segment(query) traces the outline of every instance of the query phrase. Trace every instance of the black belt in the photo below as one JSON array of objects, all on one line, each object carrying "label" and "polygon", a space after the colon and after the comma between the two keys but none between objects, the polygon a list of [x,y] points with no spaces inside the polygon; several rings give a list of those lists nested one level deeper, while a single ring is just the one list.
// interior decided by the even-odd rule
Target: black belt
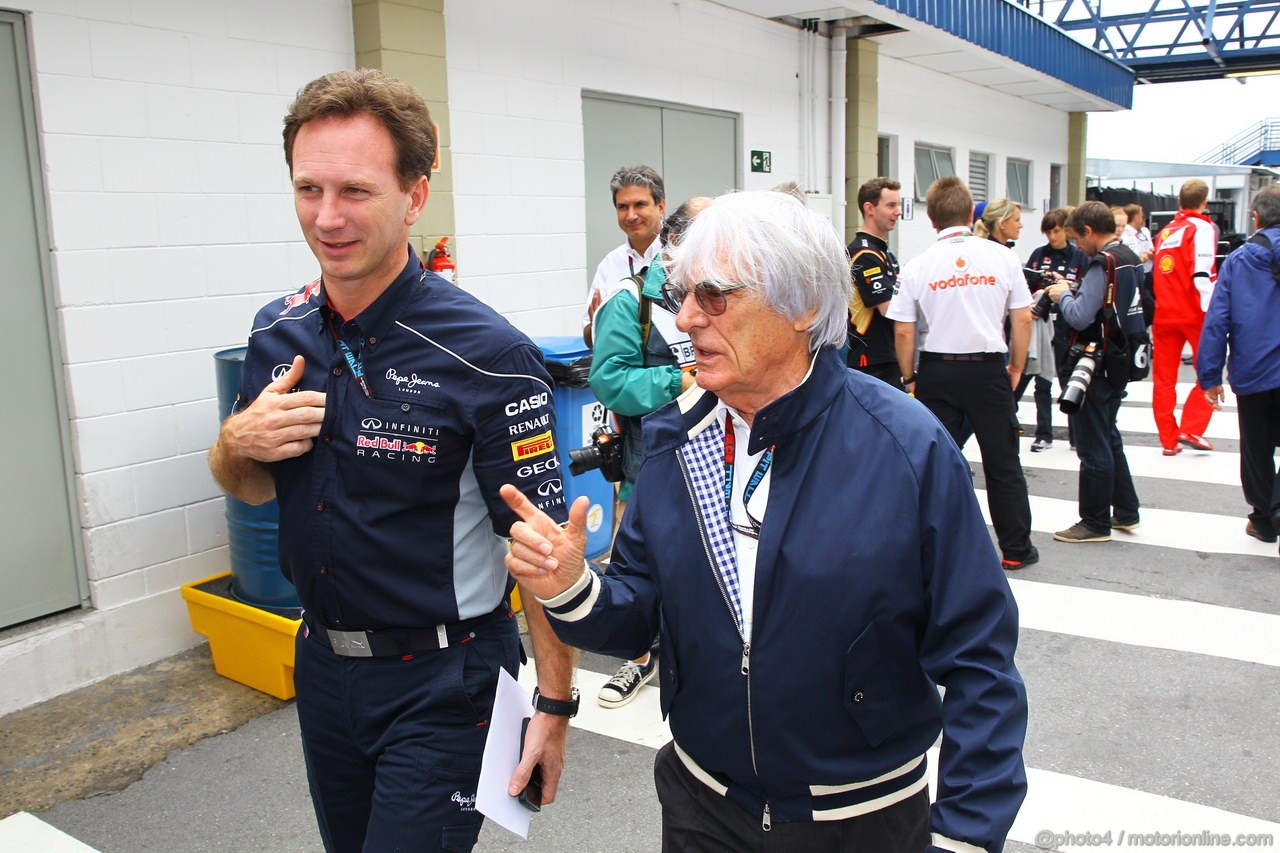
[{"label": "black belt", "polygon": [[325,627],[308,614],[303,614],[304,630],[315,634],[321,640],[328,643],[336,655],[351,657],[398,657],[447,648],[451,642],[466,638],[474,629],[501,615],[510,616],[512,610],[505,598],[494,611],[454,623],[427,628],[391,628],[366,631],[337,630]]},{"label": "black belt", "polygon": [[951,353],[922,352],[920,354],[920,361],[981,362],[1006,362],[1006,354],[997,352]]}]

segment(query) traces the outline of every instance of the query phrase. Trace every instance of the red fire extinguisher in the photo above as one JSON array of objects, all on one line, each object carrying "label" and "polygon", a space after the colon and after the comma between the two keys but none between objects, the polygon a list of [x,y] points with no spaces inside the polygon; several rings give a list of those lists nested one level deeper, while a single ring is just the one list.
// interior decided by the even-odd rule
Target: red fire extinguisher
[{"label": "red fire extinguisher", "polygon": [[428,256],[426,264],[427,269],[439,275],[450,282],[454,282],[455,265],[447,250],[447,243],[450,237],[446,236],[440,239]]}]

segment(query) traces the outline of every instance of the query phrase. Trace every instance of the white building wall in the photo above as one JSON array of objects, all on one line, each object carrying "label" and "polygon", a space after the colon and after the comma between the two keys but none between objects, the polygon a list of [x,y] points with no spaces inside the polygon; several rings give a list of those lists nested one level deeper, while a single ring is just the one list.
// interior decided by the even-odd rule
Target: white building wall
[{"label": "white building wall", "polygon": [[[262,303],[315,277],[317,265],[298,234],[280,143],[281,118],[298,87],[322,73],[354,65],[349,0],[26,0],[50,224],[54,291],[71,416],[76,487],[93,609],[0,634],[0,714],[196,644],[177,587],[227,569],[222,497],[207,471],[205,452],[218,430],[212,352],[244,342],[251,316]],[[585,193],[583,179],[582,89],[739,113],[743,187],[753,190],[801,178],[800,31],[701,0],[642,4],[627,0],[456,0],[445,7],[460,281],[531,335],[576,333],[589,272],[585,267]],[[993,151],[993,192],[1003,193],[1006,154],[1033,160],[1033,199],[1047,197],[1049,162],[1066,163],[1066,114],[882,57],[880,85],[881,132],[898,137],[897,177],[911,187],[915,140],[950,144],[963,177],[969,150]],[[828,40],[820,37],[816,75],[816,168],[806,185],[830,194],[827,118]],[[905,260],[930,243],[932,233],[921,204],[913,221],[899,225],[899,252]],[[747,158],[752,148],[772,151],[773,173],[750,173]],[[1030,212],[1019,250],[1025,257],[1039,241],[1037,213]]]},{"label": "white building wall", "polygon": [[[740,113],[744,189],[766,188],[800,176],[799,30],[700,0],[671,3],[638,3],[633,0],[469,0],[445,4],[460,284],[509,316],[528,335],[578,334],[589,275],[585,255],[585,193],[605,191],[603,187],[584,187],[582,89]],[[827,110],[829,39],[820,38],[817,76],[819,172],[811,184],[829,194]],[[772,174],[752,174],[746,162],[751,149],[772,150]],[[669,199],[669,210],[684,199]]]},{"label": "white building wall", "polygon": [[297,88],[317,75],[354,64],[349,0],[93,0],[25,0],[36,94],[37,118],[48,204],[54,290],[72,429],[75,476],[92,609],[0,637],[0,714],[193,645],[202,639],[191,630],[177,586],[227,569],[222,497],[206,466],[206,451],[217,432],[213,351],[244,343],[252,315],[263,302],[316,276],[314,260],[299,237],[280,141],[281,119]]},{"label": "white building wall", "polygon": [[[1045,200],[1050,196],[1050,164],[1068,164],[1068,113],[965,81],[962,77],[938,73],[882,54],[879,65],[879,134],[897,136],[897,179],[902,183],[904,197],[913,191],[915,172],[914,148],[917,142],[953,149],[957,174],[968,182],[970,152],[990,153],[989,196],[993,199],[1007,196],[1006,163],[1008,157],[1031,161],[1031,206],[1022,211],[1023,231],[1014,249],[1025,262],[1035,248],[1045,242],[1039,230]],[[936,236],[926,214],[923,196],[927,186],[920,188],[912,222],[903,221],[897,226],[898,256],[904,262],[923,251]]]}]

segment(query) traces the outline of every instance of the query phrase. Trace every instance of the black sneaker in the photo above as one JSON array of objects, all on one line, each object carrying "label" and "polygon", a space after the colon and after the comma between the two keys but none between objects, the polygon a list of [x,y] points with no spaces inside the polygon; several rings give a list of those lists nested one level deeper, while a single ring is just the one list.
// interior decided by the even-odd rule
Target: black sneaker
[{"label": "black sneaker", "polygon": [[624,662],[618,671],[598,692],[598,705],[607,708],[615,708],[623,706],[634,700],[641,687],[651,681],[656,673],[657,656],[651,653],[645,666],[640,666],[631,661]]},{"label": "black sneaker", "polygon": [[1002,559],[1001,563],[1004,570],[1009,571],[1013,571],[1021,569],[1039,562],[1039,556],[1038,549],[1033,545],[1027,555],[1020,560]]},{"label": "black sneaker", "polygon": [[1111,531],[1101,532],[1094,531],[1081,521],[1069,528],[1054,533],[1053,538],[1058,541],[1070,543],[1100,542],[1111,541]]}]

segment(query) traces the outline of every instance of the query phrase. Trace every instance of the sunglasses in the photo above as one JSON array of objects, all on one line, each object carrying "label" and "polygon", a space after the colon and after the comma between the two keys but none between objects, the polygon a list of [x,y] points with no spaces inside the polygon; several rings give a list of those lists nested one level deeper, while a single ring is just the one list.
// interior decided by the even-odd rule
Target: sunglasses
[{"label": "sunglasses", "polygon": [[669,281],[662,287],[662,302],[664,307],[673,314],[678,314],[687,296],[692,292],[700,309],[709,315],[717,316],[723,314],[727,307],[727,294],[734,291],[746,289],[747,285],[736,285],[722,287],[706,281],[697,283],[692,290]]}]

